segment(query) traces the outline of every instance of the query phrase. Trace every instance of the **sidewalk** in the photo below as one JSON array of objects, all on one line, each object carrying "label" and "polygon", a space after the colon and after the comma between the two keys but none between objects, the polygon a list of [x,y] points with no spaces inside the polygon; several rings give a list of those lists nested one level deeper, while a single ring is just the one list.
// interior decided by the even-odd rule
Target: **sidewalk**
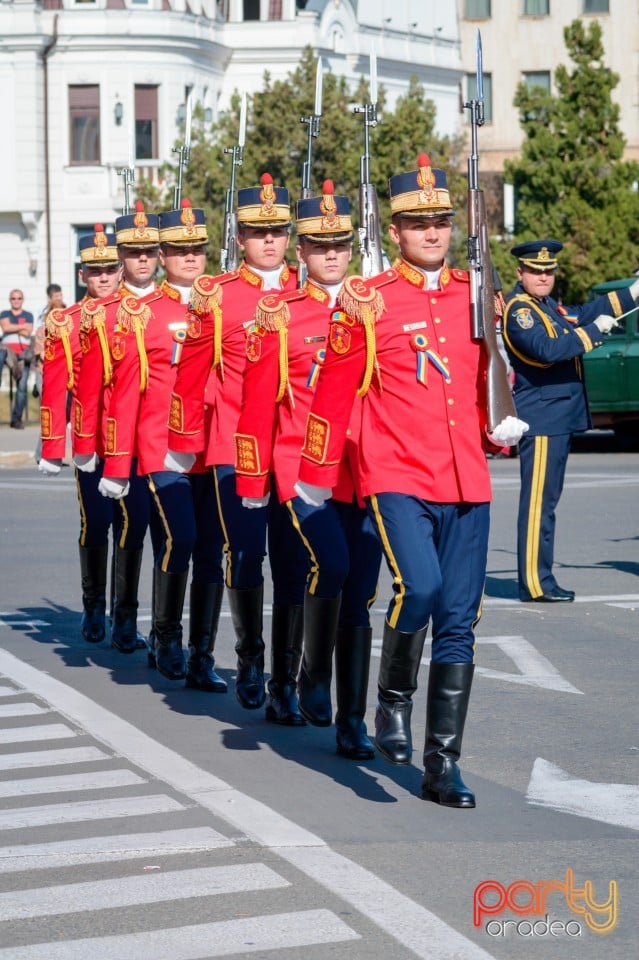
[{"label": "sidewalk", "polygon": [[8,424],[0,424],[0,470],[32,465],[35,469],[36,462],[34,454],[40,433],[40,426],[38,422],[28,424],[23,430],[12,429]]}]

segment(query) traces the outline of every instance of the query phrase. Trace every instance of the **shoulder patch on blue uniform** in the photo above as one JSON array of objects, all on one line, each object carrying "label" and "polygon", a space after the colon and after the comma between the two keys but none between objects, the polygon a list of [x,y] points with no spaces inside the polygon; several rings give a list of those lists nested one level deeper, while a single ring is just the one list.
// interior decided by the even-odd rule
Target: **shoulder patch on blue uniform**
[{"label": "shoulder patch on blue uniform", "polygon": [[514,312],[514,319],[521,328],[525,330],[532,328],[534,325],[534,319],[531,310],[528,308],[520,308]]}]

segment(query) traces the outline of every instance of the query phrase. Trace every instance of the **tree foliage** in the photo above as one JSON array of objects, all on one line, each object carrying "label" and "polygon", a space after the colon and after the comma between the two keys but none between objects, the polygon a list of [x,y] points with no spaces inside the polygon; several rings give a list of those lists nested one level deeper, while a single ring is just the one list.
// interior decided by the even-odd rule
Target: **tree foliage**
[{"label": "tree foliage", "polygon": [[[639,197],[637,190],[639,163],[623,161],[624,139],[619,127],[619,108],[610,97],[620,78],[603,64],[602,27],[594,20],[587,29],[581,20],[574,20],[564,31],[565,46],[575,67],[571,70],[561,64],[555,72],[556,97],[536,87],[519,84],[515,98],[525,136],[521,157],[505,165],[506,181],[514,184],[516,201],[516,234],[511,243],[551,236],[563,242],[556,290],[568,304],[586,300],[592,283],[630,275],[637,267],[637,244],[639,240]],[[504,248],[493,250],[495,259],[506,288],[515,277],[516,263]]]},{"label": "tree foliage", "polygon": [[[274,80],[265,72],[262,91],[248,98],[246,142],[242,166],[237,170],[236,187],[256,186],[263,171],[272,174],[275,184],[288,187],[292,203],[300,196],[302,165],[307,156],[308,125],[299,121],[313,112],[315,92],[316,60],[312,48],[307,46],[297,67],[283,80]],[[388,179],[392,174],[416,168],[418,153],[427,151],[434,166],[446,169],[452,196],[465,201],[465,180],[456,171],[461,145],[460,140],[435,134],[435,107],[416,78],[412,78],[406,95],[398,99],[393,112],[386,108],[384,85],[379,86],[378,126],[371,130],[371,179],[378,191],[383,242],[392,261],[396,251],[386,235],[389,221]],[[367,101],[369,84],[363,78],[356,90],[349,89],[346,79],[325,71],[323,80],[322,113],[319,136],[313,142],[312,185],[315,195],[320,193],[324,179],[333,179],[336,193],[349,196],[355,227],[358,220],[359,164],[364,142],[364,116],[354,113],[353,106]],[[191,160],[183,179],[183,195],[205,210],[211,240],[208,269],[217,270],[226,191],[229,185],[231,159],[224,151],[237,143],[241,95],[235,90],[229,109],[212,128],[206,128],[201,109],[195,109],[192,136]],[[176,164],[166,164],[160,169],[164,187],[159,190],[147,182],[139,183],[138,195],[150,210],[172,208]],[[355,249],[353,268],[359,270],[359,258]]]}]

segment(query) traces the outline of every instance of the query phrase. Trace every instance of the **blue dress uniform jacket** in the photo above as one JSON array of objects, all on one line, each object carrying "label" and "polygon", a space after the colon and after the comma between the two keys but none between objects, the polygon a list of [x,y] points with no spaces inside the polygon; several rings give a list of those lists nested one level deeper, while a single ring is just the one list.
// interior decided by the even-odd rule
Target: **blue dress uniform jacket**
[{"label": "blue dress uniform jacket", "polygon": [[504,342],[515,375],[514,398],[518,416],[529,424],[528,438],[537,435],[563,435],[587,429],[591,424],[584,384],[581,356],[603,343],[604,338],[593,322],[599,315],[619,316],[634,305],[633,298],[627,290],[616,291],[579,306],[563,307],[550,297],[539,300],[525,293],[519,282],[512,292],[506,307],[503,329]]},{"label": "blue dress uniform jacket", "polygon": [[518,416],[529,424],[529,430],[519,443],[521,484],[518,515],[518,539],[517,543],[519,596],[524,601],[548,598],[560,588],[553,574],[555,521],[555,512],[562,490],[572,434],[586,429],[591,425],[581,359],[582,355],[602,344],[605,339],[594,322],[599,315],[619,316],[633,306],[633,298],[627,290],[613,292],[579,307],[562,307],[550,297],[538,299],[527,294],[521,284],[516,284],[505,310],[503,337],[510,361],[515,373],[514,398]]}]

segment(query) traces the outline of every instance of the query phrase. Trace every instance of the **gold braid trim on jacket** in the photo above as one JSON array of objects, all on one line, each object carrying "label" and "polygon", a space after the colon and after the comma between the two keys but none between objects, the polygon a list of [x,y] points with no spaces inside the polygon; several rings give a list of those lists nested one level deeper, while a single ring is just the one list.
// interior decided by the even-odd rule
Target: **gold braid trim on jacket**
[{"label": "gold braid trim on jacket", "polygon": [[366,362],[364,375],[357,392],[358,396],[364,396],[370,387],[373,374],[377,367],[375,343],[375,324],[382,315],[385,309],[385,304],[381,294],[361,277],[354,275],[346,278],[338,297],[338,303],[345,313],[364,327],[366,344]]}]

